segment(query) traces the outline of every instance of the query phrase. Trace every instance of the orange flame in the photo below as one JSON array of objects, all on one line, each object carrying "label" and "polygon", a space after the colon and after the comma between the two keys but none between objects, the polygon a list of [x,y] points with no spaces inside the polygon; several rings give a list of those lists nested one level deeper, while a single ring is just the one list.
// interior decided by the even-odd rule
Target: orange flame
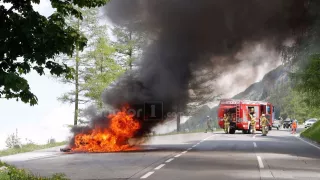
[{"label": "orange flame", "polygon": [[75,135],[75,147],[72,148],[72,151],[91,152],[113,152],[120,151],[133,150],[137,148],[130,146],[128,140],[132,138],[137,130],[140,129],[140,125],[138,121],[134,119],[133,115],[127,114],[128,104],[121,109],[123,110],[117,113],[109,115],[108,117],[110,120],[110,124],[108,128],[102,128],[98,127],[94,128],[91,132],[87,134],[82,133]]}]

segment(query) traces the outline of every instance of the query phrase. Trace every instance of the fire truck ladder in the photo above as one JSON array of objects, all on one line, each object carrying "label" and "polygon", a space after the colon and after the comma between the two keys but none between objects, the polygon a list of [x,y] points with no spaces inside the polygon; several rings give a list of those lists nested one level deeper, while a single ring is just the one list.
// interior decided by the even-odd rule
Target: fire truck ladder
[{"label": "fire truck ladder", "polygon": [[236,122],[239,122],[240,120],[240,104],[237,103],[236,106]]}]

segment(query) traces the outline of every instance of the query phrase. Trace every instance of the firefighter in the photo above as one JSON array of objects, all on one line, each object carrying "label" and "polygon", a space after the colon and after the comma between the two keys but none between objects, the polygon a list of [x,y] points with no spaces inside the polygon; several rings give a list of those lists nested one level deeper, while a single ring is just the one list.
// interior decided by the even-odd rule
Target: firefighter
[{"label": "firefighter", "polygon": [[229,132],[229,124],[230,126],[229,118],[225,113],[224,115],[224,119],[223,117],[224,123],[224,130],[227,135]]},{"label": "firefighter", "polygon": [[207,129],[205,131],[206,134],[208,130],[211,130],[213,133],[213,130],[211,126],[212,120],[209,115],[208,117],[207,115]]},{"label": "firefighter", "polygon": [[260,121],[262,128],[262,136],[266,136],[268,132],[267,129],[268,128],[267,125],[271,125],[270,124],[268,120],[265,116],[265,114],[262,114],[261,120]]},{"label": "firefighter", "polygon": [[292,134],[295,134],[296,133],[297,125],[297,121],[295,120],[293,120],[292,125]]},{"label": "firefighter", "polygon": [[256,118],[255,114],[253,114],[250,122],[251,127],[252,131],[252,134],[255,134],[256,132]]},{"label": "firefighter", "polygon": [[255,112],[254,113],[254,108],[252,108],[254,107],[250,108],[250,113],[252,116]]}]

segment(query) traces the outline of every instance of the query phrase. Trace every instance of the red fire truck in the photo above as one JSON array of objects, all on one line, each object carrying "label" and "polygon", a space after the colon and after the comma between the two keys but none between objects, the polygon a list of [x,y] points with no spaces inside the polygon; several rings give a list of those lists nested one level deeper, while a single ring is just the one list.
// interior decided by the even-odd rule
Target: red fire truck
[{"label": "red fire truck", "polygon": [[[243,130],[241,131],[245,134],[249,134],[251,132],[250,119],[250,109],[254,108],[253,109],[256,116],[257,123],[256,124],[256,131],[261,131],[262,129],[261,125],[260,124],[260,118],[262,114],[265,114],[270,123],[270,125],[272,125],[273,122],[275,117],[274,111],[274,107],[271,103],[267,102],[257,101],[246,100],[228,99],[221,99],[220,102],[218,110],[218,114],[219,126],[224,129],[224,122],[223,120],[224,114],[231,114],[232,119],[230,123],[230,128],[229,132],[230,134],[234,134],[237,130]],[[271,126],[269,126],[270,131],[272,126]]]}]

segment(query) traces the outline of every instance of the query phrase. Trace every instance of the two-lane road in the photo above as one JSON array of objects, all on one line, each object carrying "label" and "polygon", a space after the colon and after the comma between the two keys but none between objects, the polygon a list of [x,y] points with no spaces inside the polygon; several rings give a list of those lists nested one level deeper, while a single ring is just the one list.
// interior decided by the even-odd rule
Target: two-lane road
[{"label": "two-lane road", "polygon": [[287,131],[282,131],[272,130],[266,138],[260,134],[254,135],[237,134],[205,133],[185,134],[153,137],[144,150],[136,152],[118,153],[78,154],[67,154],[61,153],[56,150],[51,150],[51,155],[37,158],[25,159],[14,158],[14,156],[1,159],[21,167],[25,168],[42,175],[49,175],[53,173],[64,172],[70,179],[139,179],[162,180],[166,179],[171,180],[179,179],[184,180],[200,180],[205,179],[230,180],[234,179],[248,180],[255,179],[304,180],[302,179],[315,180],[320,180],[320,148],[299,139]]}]

